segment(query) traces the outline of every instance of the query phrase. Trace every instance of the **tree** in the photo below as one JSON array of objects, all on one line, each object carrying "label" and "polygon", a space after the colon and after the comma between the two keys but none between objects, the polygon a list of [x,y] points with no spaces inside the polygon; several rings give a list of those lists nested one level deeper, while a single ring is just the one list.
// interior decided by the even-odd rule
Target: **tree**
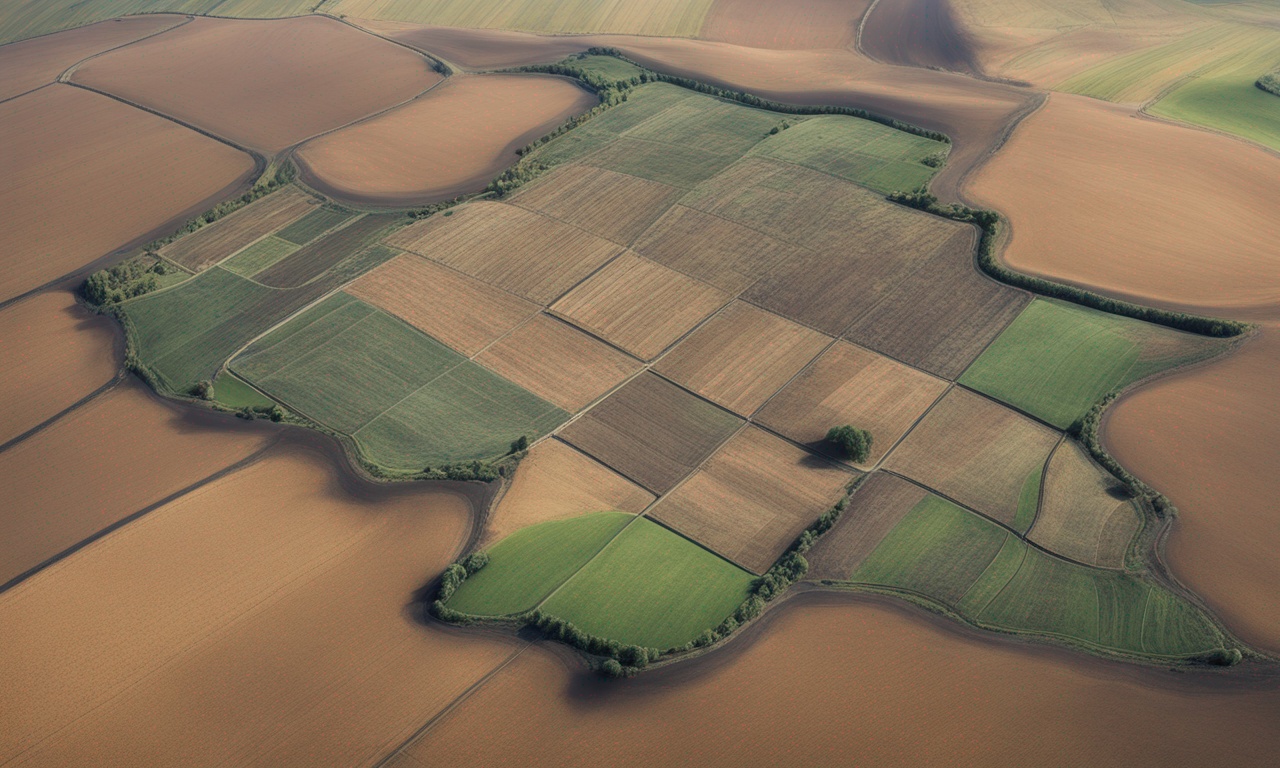
[{"label": "tree", "polygon": [[196,384],[191,391],[192,395],[204,400],[214,400],[214,386],[212,382],[208,380],[203,380]]},{"label": "tree", "polygon": [[849,425],[833,426],[826,435],[826,441],[832,444],[847,458],[857,463],[865,462],[869,456],[873,438],[870,432]]}]

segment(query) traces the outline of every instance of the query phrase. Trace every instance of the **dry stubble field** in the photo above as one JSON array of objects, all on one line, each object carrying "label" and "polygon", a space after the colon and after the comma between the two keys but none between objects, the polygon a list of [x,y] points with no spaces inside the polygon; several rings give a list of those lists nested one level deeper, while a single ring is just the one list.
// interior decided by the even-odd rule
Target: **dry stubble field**
[{"label": "dry stubble field", "polygon": [[178,239],[160,249],[160,255],[192,271],[199,271],[223,259],[275,231],[302,217],[315,208],[317,204],[313,199],[295,187],[290,186],[267,196],[187,236]]}]

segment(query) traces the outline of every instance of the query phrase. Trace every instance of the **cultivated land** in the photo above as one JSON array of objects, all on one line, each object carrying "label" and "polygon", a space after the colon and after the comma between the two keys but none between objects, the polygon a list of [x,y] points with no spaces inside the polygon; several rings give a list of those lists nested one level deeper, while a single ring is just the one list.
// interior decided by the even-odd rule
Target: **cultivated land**
[{"label": "cultivated land", "polygon": [[660,183],[600,168],[571,164],[547,174],[545,178],[523,188],[511,199],[512,203],[566,222],[621,245],[629,245],[682,194],[682,190]]},{"label": "cultivated land", "polygon": [[274,234],[281,239],[299,246],[305,245],[321,235],[353,218],[356,214],[350,211],[337,207],[331,207],[325,206],[309,212],[304,216],[284,227]]},{"label": "cultivated land", "polygon": [[1060,435],[981,396],[955,387],[937,403],[894,451],[885,466],[1006,524],[1012,524],[1016,516],[1020,494],[1028,474],[1043,464]]},{"label": "cultivated land", "polygon": [[[399,218],[388,215],[367,214],[319,239],[315,240],[255,275],[255,281],[269,287],[288,289],[300,287],[318,277],[345,259],[369,246],[389,228]],[[382,247],[387,259],[393,257],[396,253]]]},{"label": "cultivated land", "polygon": [[346,289],[348,293],[401,319],[466,356],[473,356],[525,321],[539,309],[537,305],[412,254],[402,254],[360,278]]},{"label": "cultivated land", "polygon": [[494,543],[517,531],[532,525],[601,511],[616,510],[637,514],[643,511],[654,499],[653,495],[563,442],[553,439],[538,443],[519,464],[516,474],[510,485],[486,519],[482,545]]},{"label": "cultivated land", "polygon": [[575,0],[550,6],[543,0],[517,0],[513,2],[454,0],[436,0],[426,3],[407,0],[338,0],[334,12],[361,18],[374,18],[461,27],[491,27],[557,33],[607,32],[647,35],[696,35],[713,0]]},{"label": "cultivated land", "polygon": [[847,580],[905,515],[929,494],[921,487],[891,474],[878,472],[869,476],[852,497],[846,509],[834,527],[824,535],[806,556],[810,563],[809,577],[814,579]]},{"label": "cultivated land", "polygon": [[832,342],[829,337],[742,302],[735,302],[703,324],[660,360],[654,369],[663,375],[741,415],[750,416]]},{"label": "cultivated land", "polygon": [[1028,534],[1031,540],[1057,553],[1088,564],[1114,568],[1123,567],[1128,546],[1142,522],[1125,489],[1090,459],[1083,449],[1073,443],[1063,443],[1049,461],[1039,512]]},{"label": "cultivated land", "polygon": [[296,251],[300,246],[270,235],[241,250],[234,256],[220,263],[223,268],[243,277],[251,277]]},{"label": "cultivated land", "polygon": [[652,374],[639,375],[558,433],[562,438],[650,490],[664,493],[690,473],[739,427],[740,420]]},{"label": "cultivated land", "polygon": [[845,48],[855,41],[858,24],[870,1],[849,2],[845,0],[802,0],[781,4],[751,0],[715,0],[698,35],[702,38],[767,49],[806,49]]},{"label": "cultivated land", "polygon": [[315,201],[295,187],[290,186],[266,196],[235,212],[163,247],[159,252],[163,257],[193,271],[199,271],[254,243],[264,237],[306,215],[316,207]]},{"label": "cultivated land", "polygon": [[441,80],[422,56],[331,19],[316,16],[270,21],[246,21],[198,18],[183,27],[89,61],[74,72],[73,81],[139,103],[255,149],[272,152],[409,99]]},{"label": "cultivated land", "polygon": [[[0,192],[0,207],[7,213],[0,222],[0,242],[5,243],[5,256],[0,265],[0,301],[11,298],[84,266],[166,224],[203,209],[211,198],[221,198],[247,178],[254,165],[248,156],[173,123],[102,96],[64,85],[55,85],[0,104],[0,136],[9,159],[6,184]],[[73,211],[74,227],[67,222]]]},{"label": "cultivated land", "polygon": [[975,73],[980,71],[974,42],[954,13],[950,2],[935,0],[893,0],[874,5],[863,21],[859,38],[862,50],[873,58],[895,64]]},{"label": "cultivated land", "polygon": [[1223,348],[1221,342],[1057,301],[1041,299],[1034,301],[961,377],[961,383],[996,397],[1064,429],[1080,419],[1094,403],[1107,394],[1161,370],[1208,357]]},{"label": "cultivated land", "polygon": [[759,422],[798,442],[820,450],[832,450],[823,443],[830,427],[847,424],[870,431],[873,439],[871,451],[862,466],[868,467],[877,463],[919,419],[947,388],[946,382],[880,355],[845,342],[838,342],[793,380],[762,409],[758,416]]},{"label": "cultivated land", "polygon": [[844,470],[758,428],[748,427],[719,449],[701,468],[651,510],[650,516],[753,572],[764,573],[806,528],[835,502],[855,476]]},{"label": "cultivated land", "polygon": [[518,159],[516,150],[597,103],[590,92],[563,78],[523,75],[453,76],[423,97],[390,112],[308,143],[296,154],[306,183],[336,198],[362,204],[416,206],[480,189],[495,175]]}]

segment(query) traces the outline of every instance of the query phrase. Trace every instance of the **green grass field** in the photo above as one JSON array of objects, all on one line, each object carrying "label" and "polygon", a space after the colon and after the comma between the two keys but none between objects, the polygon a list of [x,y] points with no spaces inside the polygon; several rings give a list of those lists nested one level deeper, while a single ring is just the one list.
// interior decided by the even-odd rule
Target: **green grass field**
[{"label": "green grass field", "polygon": [[597,55],[588,55],[578,59],[571,60],[573,65],[589,73],[614,80],[628,80],[641,74],[643,70],[637,66],[613,56]]},{"label": "green grass field", "polygon": [[1065,430],[1104,395],[1161,370],[1204,358],[1223,348],[1221,342],[1053,300],[1035,299],[962,375],[959,382],[1008,403]]},{"label": "green grass field", "polygon": [[1041,485],[1044,469],[1042,465],[1027,476],[1019,497],[1018,508],[1012,526],[1016,530],[1025,534],[1034,522],[1038,507]]},{"label": "green grass field", "polygon": [[746,598],[753,575],[653,522],[641,517],[631,524],[596,557],[549,598],[542,607],[546,612],[570,621],[585,632],[627,643],[664,649],[680,646],[723,621]]},{"label": "green grass field", "polygon": [[271,407],[276,403],[233,375],[223,371],[214,381],[214,397],[215,401],[225,406],[238,409],[246,407],[254,408],[261,407]]},{"label": "green grass field", "polygon": [[531,609],[585,565],[625,526],[634,519],[632,514],[610,511],[602,511],[574,518],[543,523],[516,531],[489,549],[490,561],[486,567],[468,579],[449,601],[450,608],[475,615],[496,616],[520,613]]},{"label": "green grass field", "polygon": [[321,207],[312,211],[275,233],[275,237],[299,246],[307,244],[322,234],[355,216],[353,212],[326,207]]},{"label": "green grass field", "polygon": [[244,277],[250,277],[295,252],[300,246],[273,236],[269,236],[247,247],[221,264],[224,269]]}]

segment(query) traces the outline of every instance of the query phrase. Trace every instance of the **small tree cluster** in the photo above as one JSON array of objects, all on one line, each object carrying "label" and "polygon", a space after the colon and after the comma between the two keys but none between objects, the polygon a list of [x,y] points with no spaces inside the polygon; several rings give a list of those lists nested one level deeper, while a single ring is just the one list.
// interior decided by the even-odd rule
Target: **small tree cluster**
[{"label": "small tree cluster", "polygon": [[191,387],[190,394],[193,396],[203,400],[209,401],[213,400],[215,395],[213,382],[206,380],[202,380]]},{"label": "small tree cluster", "polygon": [[462,481],[475,481],[488,482],[498,479],[502,474],[501,467],[478,460],[463,462],[438,466],[429,465],[424,467],[421,472],[422,479],[432,479]]},{"label": "small tree cluster", "polygon": [[1177,510],[1167,497],[1152,488],[1120,465],[1103,447],[1098,435],[1098,431],[1102,415],[1115,398],[1116,393],[1110,393],[1093,405],[1081,420],[1071,428],[1082,444],[1099,463],[1124,484],[1133,496],[1147,501],[1161,518],[1176,516]]},{"label": "small tree cluster", "polygon": [[538,611],[534,611],[527,616],[527,626],[534,628],[550,639],[557,640],[587,653],[606,658],[600,668],[605,674],[614,677],[630,676],[662,657],[661,650],[636,645],[622,644],[615,640],[600,637],[584,632],[569,621]]},{"label": "small tree cluster", "polygon": [[857,463],[862,463],[866,461],[870,454],[873,438],[869,431],[848,425],[841,425],[830,428],[826,435],[826,441],[835,447],[840,454]]},{"label": "small tree cluster", "polygon": [[1255,86],[1260,89],[1273,95],[1280,96],[1280,69],[1263,75],[1255,82]]},{"label": "small tree cluster", "polygon": [[159,288],[158,277],[170,272],[170,267],[163,261],[150,256],[138,256],[108,268],[93,273],[86,279],[81,288],[81,294],[89,303],[99,307],[107,307],[128,299],[143,295]]}]

